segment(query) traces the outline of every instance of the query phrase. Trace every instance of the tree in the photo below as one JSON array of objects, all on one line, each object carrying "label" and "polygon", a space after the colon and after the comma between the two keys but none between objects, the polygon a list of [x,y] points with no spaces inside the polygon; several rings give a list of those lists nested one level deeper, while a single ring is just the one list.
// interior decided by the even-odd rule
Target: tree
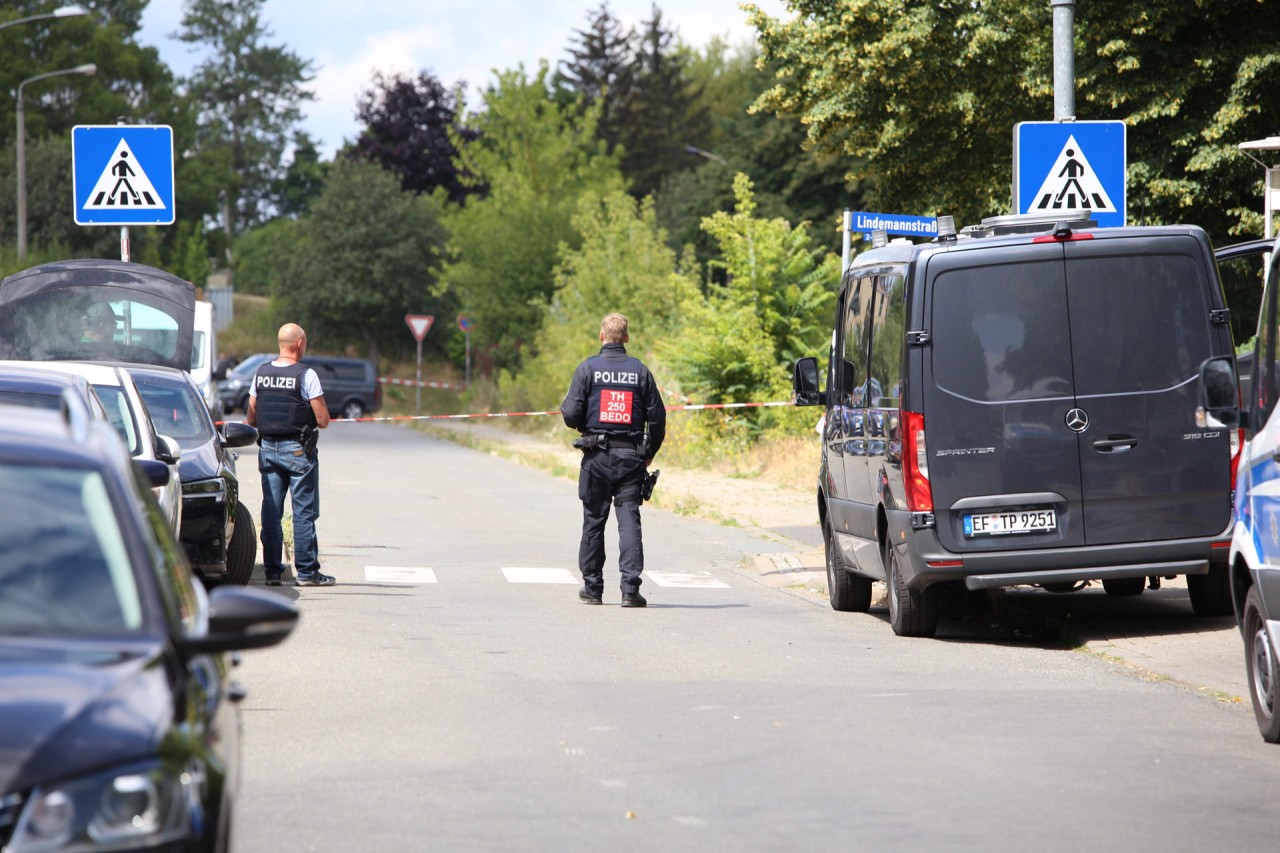
[{"label": "tree", "polygon": [[621,311],[629,317],[639,352],[650,350],[660,341],[675,338],[683,321],[682,306],[696,295],[698,275],[690,257],[679,257],[667,244],[667,236],[657,224],[651,198],[639,202],[620,189],[602,196],[587,192],[580,201],[572,222],[581,242],[577,248],[564,247],[554,273],[554,291],[542,326],[535,337],[535,356],[526,362],[518,375],[503,375],[504,402],[538,408],[552,407],[560,403],[574,367],[597,347],[596,335],[601,318],[612,311]]},{"label": "tree", "polygon": [[595,135],[596,107],[582,112],[553,100],[547,86],[548,68],[544,61],[532,80],[523,68],[500,73],[495,85],[484,91],[484,110],[469,119],[479,131],[479,139],[459,150],[460,167],[489,188],[485,197],[469,196],[461,207],[448,209],[445,222],[450,232],[448,259],[441,270],[439,292],[452,294],[461,308],[477,322],[473,338],[481,356],[502,368],[516,369],[536,334],[553,287],[552,272],[562,243],[574,248],[578,241],[570,220],[584,192],[605,193],[622,185],[615,158],[607,154]]},{"label": "tree", "polygon": [[[744,174],[734,178],[736,209],[732,213],[720,211],[704,219],[703,226],[718,242],[728,283],[687,304],[683,310],[688,325],[679,337],[661,350],[684,390],[705,402],[746,402],[777,399],[790,393],[790,367],[797,357],[817,351],[830,334],[830,320],[839,268],[839,257],[813,245],[808,225],[792,226],[784,220],[757,217],[751,183]],[[744,417],[747,423],[796,423],[795,416],[764,411]]]},{"label": "tree", "polygon": [[262,20],[263,0],[186,0],[178,38],[190,44],[206,46],[209,53],[185,82],[188,94],[199,106],[199,131],[194,145],[198,151],[227,150],[229,171],[222,188],[221,221],[228,247],[242,231],[268,219],[279,209],[279,191],[285,170],[284,159],[291,136],[302,118],[300,103],[314,96],[302,86],[311,80],[312,65],[284,47],[264,43],[274,35]]},{"label": "tree", "polygon": [[624,142],[623,118],[632,95],[635,74],[634,33],[609,11],[607,2],[603,2],[598,8],[588,13],[588,29],[575,31],[568,52],[571,58],[560,62],[552,82],[554,90],[565,95],[564,102],[571,103],[576,99],[583,109],[593,107],[597,109],[596,132],[612,152]]},{"label": "tree", "polygon": [[636,43],[634,79],[630,98],[619,109],[619,131],[624,142],[623,173],[630,183],[631,191],[638,198],[653,194],[666,176],[701,164],[686,153],[689,146],[697,147],[709,135],[711,128],[709,114],[688,74],[690,54],[677,43],[675,33],[665,26],[660,11],[655,5]]},{"label": "tree", "polygon": [[330,165],[322,161],[314,140],[305,131],[294,134],[292,146],[293,156],[282,181],[279,193],[279,211],[283,216],[298,217],[307,212],[313,200],[321,194],[325,185]]},{"label": "tree", "polygon": [[[779,22],[752,6],[750,20],[758,31],[765,61],[777,65],[779,82],[757,100],[757,110],[802,115],[810,143],[827,153],[848,158],[854,178],[875,180],[873,203],[885,209],[919,213],[952,213],[965,222],[1010,210],[1011,129],[1018,120],[1052,120],[1052,28],[1048,7],[1011,0],[976,3],[929,0],[791,0],[795,18]],[[1257,209],[1259,170],[1233,149],[1237,143],[1273,134],[1280,105],[1280,49],[1272,36],[1280,22],[1280,5],[1237,0],[1209,4],[1161,0],[1134,5],[1116,0],[1098,0],[1078,7],[1075,34],[1077,113],[1081,119],[1122,119],[1129,127],[1128,176],[1131,219],[1147,222],[1188,221],[1203,225],[1216,240],[1260,231]]]},{"label": "tree", "polygon": [[438,264],[446,235],[441,223],[440,202],[432,196],[420,196],[402,190],[397,176],[373,164],[340,160],[335,162],[324,190],[312,206],[310,215],[298,222],[290,256],[273,293],[284,313],[304,326],[316,340],[325,340],[327,349],[359,344],[375,363],[383,349],[394,349],[408,337],[403,318],[407,312],[435,313],[441,310],[431,301],[431,269]]},{"label": "tree", "polygon": [[466,182],[456,167],[457,150],[454,139],[471,143],[476,137],[476,130],[458,124],[458,94],[445,89],[441,82],[429,72],[423,71],[414,79],[399,75],[386,76],[377,73],[372,87],[364,92],[358,103],[357,116],[366,126],[346,155],[375,163],[400,176],[402,187],[411,192],[428,193],[442,187],[451,202],[461,203],[467,195],[480,190],[480,186]]}]

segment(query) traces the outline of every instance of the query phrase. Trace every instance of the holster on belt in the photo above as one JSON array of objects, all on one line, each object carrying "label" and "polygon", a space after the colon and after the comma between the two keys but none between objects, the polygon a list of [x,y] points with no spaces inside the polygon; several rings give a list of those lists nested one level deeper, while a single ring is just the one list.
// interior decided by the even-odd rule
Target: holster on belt
[{"label": "holster on belt", "polygon": [[588,434],[580,437],[574,441],[572,446],[583,451],[594,450],[606,450],[608,446],[607,436],[600,434]]}]

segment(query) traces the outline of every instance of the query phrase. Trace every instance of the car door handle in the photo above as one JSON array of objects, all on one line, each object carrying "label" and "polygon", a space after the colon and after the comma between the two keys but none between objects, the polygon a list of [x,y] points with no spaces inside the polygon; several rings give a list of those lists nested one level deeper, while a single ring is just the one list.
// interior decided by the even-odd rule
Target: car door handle
[{"label": "car door handle", "polygon": [[1093,447],[1101,452],[1108,453],[1113,453],[1126,452],[1136,446],[1137,442],[1136,438],[1129,436],[1110,436],[1105,439],[1100,439],[1093,442]]}]

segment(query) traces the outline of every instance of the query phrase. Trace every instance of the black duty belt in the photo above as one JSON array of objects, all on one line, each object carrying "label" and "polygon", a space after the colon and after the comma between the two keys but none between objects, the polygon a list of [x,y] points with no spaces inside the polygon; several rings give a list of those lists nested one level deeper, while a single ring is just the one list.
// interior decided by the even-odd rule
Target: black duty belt
[{"label": "black duty belt", "polygon": [[607,438],[608,443],[613,444],[620,444],[632,446],[640,446],[644,442],[643,438],[634,438],[615,434],[603,433]]},{"label": "black duty belt", "polygon": [[302,439],[302,433],[292,433],[294,434],[278,435],[270,435],[260,434],[261,440],[277,442],[282,441],[289,441],[300,442]]}]

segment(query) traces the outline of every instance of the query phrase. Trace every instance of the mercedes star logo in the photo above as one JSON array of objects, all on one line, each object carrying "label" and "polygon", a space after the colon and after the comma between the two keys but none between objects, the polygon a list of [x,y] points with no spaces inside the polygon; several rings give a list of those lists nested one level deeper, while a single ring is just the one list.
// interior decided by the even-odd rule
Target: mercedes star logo
[{"label": "mercedes star logo", "polygon": [[1065,419],[1066,425],[1072,430],[1078,433],[1082,432],[1087,429],[1089,422],[1088,414],[1082,408],[1074,408],[1067,412]]}]

